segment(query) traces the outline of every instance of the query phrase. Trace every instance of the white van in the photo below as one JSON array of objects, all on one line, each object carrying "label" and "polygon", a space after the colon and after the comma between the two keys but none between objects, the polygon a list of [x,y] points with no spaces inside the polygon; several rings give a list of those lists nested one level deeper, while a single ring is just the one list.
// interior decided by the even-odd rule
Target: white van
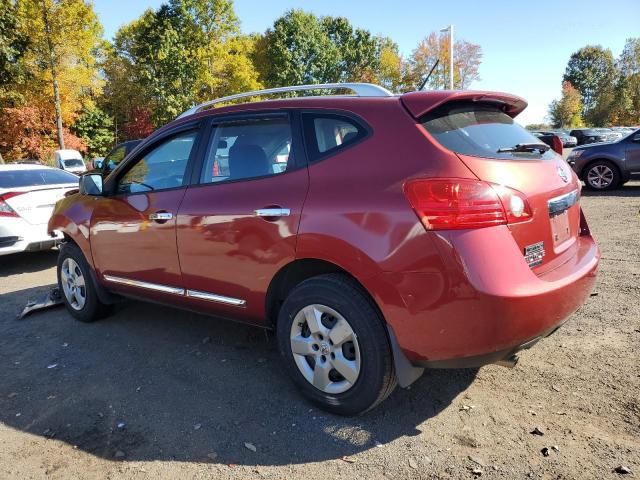
[{"label": "white van", "polygon": [[56,167],[69,172],[77,174],[88,171],[80,153],[81,152],[71,149],[64,149],[54,151],[54,162]]}]

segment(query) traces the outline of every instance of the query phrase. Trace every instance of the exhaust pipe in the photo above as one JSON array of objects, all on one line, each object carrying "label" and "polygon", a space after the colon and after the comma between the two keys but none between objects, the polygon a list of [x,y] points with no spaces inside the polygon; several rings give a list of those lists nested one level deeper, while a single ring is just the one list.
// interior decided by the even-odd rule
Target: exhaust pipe
[{"label": "exhaust pipe", "polygon": [[519,357],[515,354],[512,355],[496,362],[494,364],[499,365],[508,368],[515,368],[519,360]]}]

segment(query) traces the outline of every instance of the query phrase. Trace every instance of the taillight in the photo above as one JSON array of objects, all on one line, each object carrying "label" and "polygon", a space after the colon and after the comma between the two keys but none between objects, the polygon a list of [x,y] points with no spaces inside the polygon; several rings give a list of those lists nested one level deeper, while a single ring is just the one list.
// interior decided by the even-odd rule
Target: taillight
[{"label": "taillight", "polygon": [[563,155],[563,145],[562,141],[560,137],[556,135],[553,135],[552,140],[552,150],[559,154],[559,155]]},{"label": "taillight", "polygon": [[17,213],[11,206],[6,203],[6,200],[22,194],[26,192],[9,192],[4,194],[0,195],[0,217],[20,217]]},{"label": "taillight", "polygon": [[445,178],[437,179],[419,179],[408,181],[404,187],[404,191],[412,207],[427,230],[467,229],[487,227],[525,221],[532,217],[531,209],[524,194],[508,187],[471,179]]}]

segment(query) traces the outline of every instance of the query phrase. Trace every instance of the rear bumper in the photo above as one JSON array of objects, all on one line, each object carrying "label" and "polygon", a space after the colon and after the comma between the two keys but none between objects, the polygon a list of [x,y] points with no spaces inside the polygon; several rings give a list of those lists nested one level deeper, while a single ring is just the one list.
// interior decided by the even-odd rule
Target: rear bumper
[{"label": "rear bumper", "polygon": [[537,276],[526,264],[521,253],[506,230],[498,233],[494,228],[457,232],[439,236],[442,264],[438,271],[426,272],[391,273],[380,275],[375,296],[387,320],[393,327],[400,347],[407,358],[413,365],[431,367],[477,367],[507,358],[552,333],[585,302],[593,288],[600,255],[598,248],[590,235],[579,236],[575,255],[565,263],[541,276]]},{"label": "rear bumper", "polygon": [[32,225],[22,219],[12,219],[4,218],[0,230],[0,256],[20,252],[46,250],[51,248],[59,244],[63,237],[60,232],[55,232],[53,237],[47,233],[47,224],[36,225]]}]

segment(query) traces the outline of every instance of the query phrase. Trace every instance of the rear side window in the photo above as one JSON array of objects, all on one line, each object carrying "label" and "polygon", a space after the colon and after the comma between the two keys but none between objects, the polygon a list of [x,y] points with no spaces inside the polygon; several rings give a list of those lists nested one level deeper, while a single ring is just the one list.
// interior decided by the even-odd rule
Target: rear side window
[{"label": "rear side window", "polygon": [[310,113],[303,113],[303,122],[306,142],[310,161],[315,161],[326,156],[338,151],[347,146],[355,143],[366,136],[366,131],[364,127],[353,119],[345,116],[334,114]]},{"label": "rear side window", "polygon": [[543,153],[537,150],[522,152],[498,152],[498,150],[513,147],[519,144],[540,143],[540,139],[537,138],[518,124],[508,115],[495,105],[466,102],[453,102],[440,107],[424,116],[421,120],[423,127],[444,147],[457,153],[474,156],[492,158],[502,158],[514,160],[535,160],[555,158],[555,153],[550,150]]},{"label": "rear side window", "polygon": [[23,170],[4,170],[0,171],[0,188],[15,188],[35,186],[78,183],[78,177],[62,170],[54,169],[28,169]]},{"label": "rear side window", "polygon": [[201,183],[214,183],[228,181],[233,181],[277,175],[293,168],[294,164],[292,145],[293,138],[291,125],[287,117],[268,118],[226,122],[215,125],[206,156],[201,178]]}]

